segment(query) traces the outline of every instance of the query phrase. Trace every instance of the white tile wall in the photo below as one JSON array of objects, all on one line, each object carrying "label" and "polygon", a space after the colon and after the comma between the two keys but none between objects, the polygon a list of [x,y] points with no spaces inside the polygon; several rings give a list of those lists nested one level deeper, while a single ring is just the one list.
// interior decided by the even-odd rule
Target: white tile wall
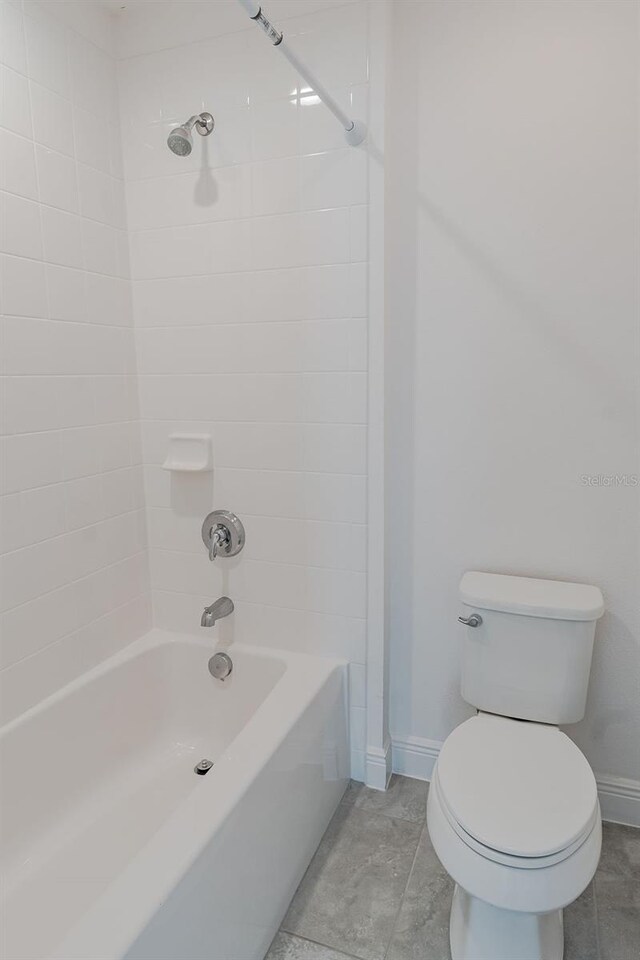
[{"label": "white tile wall", "polygon": [[[0,304],[2,314],[0,475],[1,603],[0,684],[5,715],[15,714],[148,628],[146,531],[149,527],[154,622],[169,628],[199,632],[200,606],[225,591],[236,601],[235,617],[215,628],[223,637],[341,656],[350,662],[354,770],[360,770],[363,749],[366,601],[367,243],[368,158],[365,149],[348,149],[334,119],[250,23],[234,1],[132,4],[112,20],[98,4],[0,1]],[[367,121],[368,7],[359,0],[272,0],[269,13],[347,109]],[[215,506],[237,510],[246,524],[247,546],[240,558],[211,566],[199,541],[202,517]],[[213,438],[215,471],[203,477],[171,476],[161,469],[171,431],[207,431]],[[165,146],[172,124],[205,107],[216,115],[216,132],[207,140],[196,137],[192,157],[179,160]],[[113,26],[121,58],[116,67],[110,43]]]},{"label": "white tile wall", "polygon": [[[248,21],[235,2],[135,5],[119,17],[119,80],[147,508],[155,621],[164,627],[199,631],[200,607],[225,591],[236,601],[236,615],[215,628],[223,637],[342,656],[351,662],[352,740],[355,761],[363,756],[366,582],[367,150],[347,148],[338,124]],[[289,3],[272,0],[269,16],[286,18],[286,35],[347,108],[366,121],[368,68],[367,4]],[[237,559],[210,565],[199,537],[203,516],[215,506],[235,510],[245,521],[248,545]],[[201,477],[170,475],[161,469],[170,432],[209,432],[214,444],[214,474]],[[217,124],[210,139],[195,138],[192,156],[178,159],[165,147],[170,127],[203,108],[213,112]]]},{"label": "white tile wall", "polygon": [[[121,253],[126,229],[118,140],[116,67],[112,57],[49,13],[68,4],[16,4],[2,0],[0,9],[0,277],[2,420],[0,471],[0,700],[3,720],[28,707],[147,629],[150,615],[134,346],[128,264]],[[111,23],[99,6],[84,4],[79,22],[85,35],[105,38]]]}]

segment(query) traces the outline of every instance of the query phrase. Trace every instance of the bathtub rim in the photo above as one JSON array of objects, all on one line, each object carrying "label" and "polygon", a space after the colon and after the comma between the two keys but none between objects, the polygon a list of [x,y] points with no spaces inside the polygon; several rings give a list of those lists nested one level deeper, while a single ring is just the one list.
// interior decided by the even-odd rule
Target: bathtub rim
[{"label": "bathtub rim", "polygon": [[88,943],[101,945],[95,957],[110,960],[124,955],[157,910],[200,855],[213,834],[219,830],[298,721],[331,679],[341,684],[348,738],[348,660],[240,643],[227,646],[192,635],[154,628],[0,728],[0,736],[4,736],[93,681],[150,649],[169,644],[185,644],[214,652],[218,649],[236,650],[256,658],[283,661],[286,668],[245,725],[221,753],[215,765],[217,775],[200,778],[199,787],[181,802],[86,912],[69,929],[64,937],[47,956],[47,960],[86,960]]},{"label": "bathtub rim", "polygon": [[[220,651],[232,654],[234,650],[260,658],[274,659],[294,663],[300,659],[308,657],[322,661],[329,660],[337,665],[349,667],[349,660],[335,657],[325,657],[312,654],[300,653],[277,647],[265,647],[241,642],[229,644],[219,640],[209,641],[194,634],[165,630],[160,628],[152,627],[149,631],[73,679],[49,695],[0,725],[0,740],[14,730],[90,683],[97,678],[147,651],[159,646],[169,646],[184,643],[203,649],[210,649],[211,655]],[[274,691],[270,690],[267,697]]]}]

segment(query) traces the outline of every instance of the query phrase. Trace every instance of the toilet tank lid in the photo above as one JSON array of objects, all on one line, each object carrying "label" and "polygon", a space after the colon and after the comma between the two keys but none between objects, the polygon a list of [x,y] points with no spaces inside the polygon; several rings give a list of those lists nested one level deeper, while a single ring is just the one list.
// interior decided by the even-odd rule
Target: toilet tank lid
[{"label": "toilet tank lid", "polygon": [[592,585],[472,571],[468,571],[463,576],[460,585],[460,595],[462,602],[475,608],[545,618],[580,621],[589,621],[599,619],[604,611],[604,601],[600,589]]}]

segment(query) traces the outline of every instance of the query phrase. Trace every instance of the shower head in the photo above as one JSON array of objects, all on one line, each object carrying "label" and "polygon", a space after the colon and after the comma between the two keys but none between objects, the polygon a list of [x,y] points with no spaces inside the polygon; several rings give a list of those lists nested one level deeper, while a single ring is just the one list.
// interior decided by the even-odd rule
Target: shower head
[{"label": "shower head", "polygon": [[178,156],[188,156],[192,151],[192,139],[190,130],[184,124],[172,130],[167,140],[168,145],[171,151]]},{"label": "shower head", "polygon": [[200,135],[207,136],[211,133],[214,127],[214,120],[211,114],[207,112],[203,112],[190,118],[183,124],[173,129],[170,133],[167,139],[167,143],[171,151],[178,156],[188,156],[192,151],[193,146],[192,133],[194,126]]}]

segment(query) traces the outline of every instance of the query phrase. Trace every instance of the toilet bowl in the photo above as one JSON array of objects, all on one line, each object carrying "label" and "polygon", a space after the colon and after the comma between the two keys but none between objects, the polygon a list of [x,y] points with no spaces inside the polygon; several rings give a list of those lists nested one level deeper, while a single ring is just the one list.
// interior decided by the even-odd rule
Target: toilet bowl
[{"label": "toilet bowl", "polygon": [[458,727],[444,743],[433,774],[428,802],[427,823],[435,852],[456,884],[450,923],[452,960],[561,960],[563,953],[562,908],[576,899],[591,881],[600,857],[601,823],[595,780],[586,759],[567,736],[553,726],[480,714]]},{"label": "toilet bowl", "polygon": [[601,820],[595,777],[583,753],[559,728],[560,723],[574,723],[583,717],[595,627],[604,607],[599,589],[585,585],[473,572],[464,575],[459,592],[468,615],[459,617],[466,630],[462,647],[462,696],[479,710],[475,716],[461,724],[446,738],[433,771],[427,806],[427,824],[435,852],[455,884],[450,920],[451,960],[563,960],[563,909],[582,893],[595,874],[601,850]]}]

